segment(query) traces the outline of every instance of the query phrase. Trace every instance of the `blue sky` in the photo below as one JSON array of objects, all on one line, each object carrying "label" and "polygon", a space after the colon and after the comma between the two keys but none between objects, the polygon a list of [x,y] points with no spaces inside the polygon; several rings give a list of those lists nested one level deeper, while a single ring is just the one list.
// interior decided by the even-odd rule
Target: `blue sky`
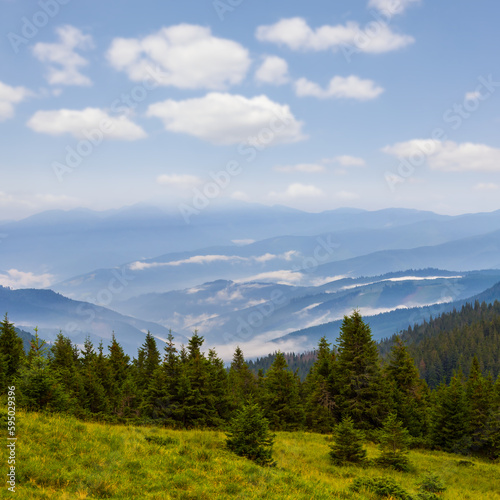
[{"label": "blue sky", "polygon": [[419,208],[449,214],[496,210],[500,191],[500,66],[498,56],[500,3],[492,1],[368,0],[307,1],[219,0],[108,2],[65,0],[28,1],[0,0],[0,128],[2,140],[0,160],[0,219],[20,218],[46,209],[84,207],[100,210],[146,201],[193,213],[208,205],[235,200],[284,205],[311,211],[350,206],[372,210],[387,207]]}]

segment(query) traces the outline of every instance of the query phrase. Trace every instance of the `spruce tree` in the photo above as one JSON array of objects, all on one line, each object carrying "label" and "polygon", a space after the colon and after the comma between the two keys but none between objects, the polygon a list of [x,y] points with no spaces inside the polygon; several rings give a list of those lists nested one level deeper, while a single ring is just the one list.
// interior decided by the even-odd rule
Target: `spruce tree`
[{"label": "spruce tree", "polygon": [[[25,360],[25,354],[22,340],[18,335],[13,324],[9,322],[7,314],[5,314],[4,319],[0,324],[0,352],[3,368],[3,374],[7,381],[8,385],[13,385],[15,377],[19,375],[20,370]],[[7,385],[3,385],[1,389],[3,392],[6,386]]]},{"label": "spruce tree", "polygon": [[469,376],[466,385],[466,392],[468,407],[469,427],[468,431],[471,441],[471,451],[478,452],[484,451],[487,445],[487,428],[491,410],[491,404],[492,388],[489,381],[484,378],[481,372],[477,356],[474,356],[469,373]]},{"label": "spruce tree", "polygon": [[274,440],[274,436],[269,432],[269,424],[262,411],[257,404],[253,402],[245,403],[236,413],[230,423],[226,438],[226,444],[228,449],[239,455],[250,459],[263,466],[275,466],[276,462],[272,458],[272,448]]},{"label": "spruce tree", "polygon": [[303,391],[305,402],[306,423],[308,428],[315,432],[327,433],[331,432],[336,421],[336,415],[338,412],[338,406],[337,395],[333,390],[334,385],[335,355],[325,337],[322,337],[319,342],[317,354],[317,358],[305,380]]},{"label": "spruce tree", "polygon": [[420,378],[418,370],[403,341],[399,336],[395,336],[393,345],[386,364],[383,369],[383,373],[388,382],[391,393],[392,406],[397,415],[398,419],[402,421],[403,426],[408,429],[411,435],[415,437],[424,435],[427,430],[427,387],[424,381]]},{"label": "spruce tree", "polygon": [[376,463],[384,467],[391,467],[400,471],[409,471],[408,451],[410,443],[410,435],[408,431],[398,419],[396,413],[390,413],[385,420],[382,428],[380,432],[380,440],[379,449],[382,454],[376,459]]},{"label": "spruce tree", "polygon": [[381,372],[376,344],[372,338],[370,327],[365,323],[357,310],[349,317],[345,315],[340,331],[340,335],[337,340],[338,346],[338,353],[336,364],[335,386],[338,391],[342,417],[350,416],[357,427],[365,429],[375,428],[381,425],[382,421],[388,410],[387,391]]},{"label": "spruce tree", "polygon": [[245,361],[242,351],[238,345],[235,350],[230,368],[228,374],[228,385],[231,411],[233,411],[240,407],[251,397],[256,395],[257,389],[257,383],[255,377],[249,369],[248,365]]},{"label": "spruce tree", "polygon": [[333,437],[334,443],[330,446],[331,450],[329,455],[334,464],[338,466],[351,465],[362,465],[366,463],[366,451],[363,446],[364,436],[363,432],[355,428],[353,420],[349,416],[345,416],[342,420],[334,429]]},{"label": "spruce tree", "polygon": [[262,397],[262,405],[267,419],[268,419],[273,430],[296,430],[303,426],[305,419],[304,409],[299,394],[299,381],[289,369],[284,355],[280,352],[278,352],[274,361],[265,378]]}]

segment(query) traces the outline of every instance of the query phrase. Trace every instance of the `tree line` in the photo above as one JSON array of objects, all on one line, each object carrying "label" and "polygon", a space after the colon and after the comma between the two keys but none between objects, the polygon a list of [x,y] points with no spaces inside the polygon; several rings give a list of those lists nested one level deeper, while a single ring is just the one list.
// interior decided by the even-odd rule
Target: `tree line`
[{"label": "tree line", "polygon": [[256,376],[251,372],[241,349],[237,347],[228,370],[213,348],[203,353],[204,338],[195,331],[186,346],[175,347],[173,335],[169,335],[163,353],[159,351],[154,337],[148,333],[134,360],[125,354],[114,334],[106,353],[101,342],[96,349],[88,338],[81,350],[61,333],[50,347],[40,338],[36,329],[29,353],[25,354],[21,340],[6,315],[0,326],[0,379],[4,393],[8,385],[16,385],[17,404],[30,411],[48,411],[69,413],[83,419],[159,425],[181,428],[226,428],[246,403],[257,404],[272,430],[291,431],[304,429],[329,434],[342,422],[350,420],[355,428],[374,438],[389,416],[393,415],[412,438],[414,444],[458,453],[477,453],[493,458],[500,456],[500,377],[494,380],[491,374],[483,374],[477,357],[473,357],[467,378],[461,371],[455,372],[449,381],[432,390],[421,376],[403,340],[396,335],[383,365],[369,326],[355,310],[350,316],[345,316],[336,345],[332,346],[325,337],[320,340],[315,361],[303,383],[297,373],[290,371],[284,355],[279,351],[266,374],[261,369]]}]

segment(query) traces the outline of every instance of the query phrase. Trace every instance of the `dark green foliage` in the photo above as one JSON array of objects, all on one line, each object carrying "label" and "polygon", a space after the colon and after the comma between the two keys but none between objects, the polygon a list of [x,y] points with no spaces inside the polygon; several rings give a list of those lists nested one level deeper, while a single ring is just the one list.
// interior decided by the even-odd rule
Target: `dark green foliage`
[{"label": "dark green foliage", "polygon": [[408,471],[410,468],[408,457],[408,450],[410,442],[410,436],[408,431],[403,426],[401,422],[397,420],[397,415],[391,412],[385,420],[379,435],[380,443],[379,445],[380,455],[376,460],[377,464],[384,467],[390,467],[403,472]]},{"label": "dark green foliage", "polygon": [[412,497],[393,479],[389,477],[385,477],[371,478],[366,477],[362,478],[356,478],[351,485],[350,489],[355,492],[360,492],[362,489],[373,493],[382,498],[386,498],[390,497],[395,499],[404,500],[412,500]]},{"label": "dark green foliage", "polygon": [[11,385],[19,373],[25,359],[25,354],[22,340],[17,334],[13,324],[9,322],[7,314],[5,314],[4,319],[0,324],[0,374],[5,378],[5,382],[2,386],[2,392],[7,384]]},{"label": "dark green foliage", "polygon": [[269,430],[269,424],[262,411],[255,402],[250,402],[242,407],[235,415],[231,422],[228,430],[226,442],[228,449],[240,456],[248,458],[263,466],[275,466],[276,462],[272,458],[272,449],[274,437]]},{"label": "dark green foliage", "polygon": [[364,323],[358,311],[354,311],[351,316],[345,316],[340,331],[340,335],[338,339],[338,354],[336,362],[335,383],[339,396],[339,403],[342,416],[350,416],[358,427],[369,429],[379,427],[388,409],[387,390],[380,370],[378,353],[376,345],[372,338],[371,331],[368,325]]},{"label": "dark green foliage", "polygon": [[404,427],[407,428],[411,435],[415,437],[423,436],[427,430],[427,409],[428,405],[427,396],[427,388],[425,382],[420,379],[419,373],[404,343],[399,336],[396,336],[383,371],[390,387],[393,410],[397,413],[398,419],[402,421]]},{"label": "dark green foliage", "polygon": [[256,395],[257,391],[257,383],[256,378],[250,370],[247,363],[245,361],[242,350],[237,346],[235,350],[230,368],[228,374],[229,403],[231,408],[233,411],[242,406],[250,398]]},{"label": "dark green foliage", "polygon": [[19,398],[21,405],[30,410],[37,411],[43,410],[54,411],[64,411],[68,409],[69,405],[69,398],[62,386],[50,369],[49,362],[47,357],[48,349],[46,342],[39,338],[37,328],[35,328],[35,340],[32,342],[30,351],[28,354],[26,366],[22,368],[19,378]]},{"label": "dark green foliage", "polygon": [[268,419],[273,430],[295,430],[303,426],[305,416],[299,392],[299,386],[300,382],[296,376],[288,370],[287,363],[282,353],[279,351],[273,364],[268,371],[264,380],[263,388],[263,392],[261,396],[262,405],[266,418]]},{"label": "dark green foliage", "polygon": [[312,367],[310,372],[307,377],[302,390],[305,402],[306,422],[308,428],[317,432],[330,433],[336,422],[336,416],[338,413],[338,404],[334,390],[333,379],[334,381],[335,356],[324,336],[319,342],[317,354],[317,359]]},{"label": "dark green foliage", "polygon": [[441,479],[435,474],[429,472],[419,484],[419,489],[424,492],[427,492],[439,494],[445,491],[447,487],[443,483]]},{"label": "dark green foliage", "polygon": [[353,465],[363,465],[366,461],[366,451],[363,446],[364,435],[362,431],[355,429],[353,421],[350,417],[344,417],[341,423],[336,426],[333,437],[334,443],[330,446],[331,450],[329,454],[333,463],[338,466]]},{"label": "dark green foliage", "polygon": [[463,380],[461,374],[458,374],[453,377],[449,386],[440,386],[436,392],[433,408],[432,421],[432,432],[431,436],[434,445],[446,451],[466,454],[470,446],[470,440],[468,434],[468,420],[467,403]]}]

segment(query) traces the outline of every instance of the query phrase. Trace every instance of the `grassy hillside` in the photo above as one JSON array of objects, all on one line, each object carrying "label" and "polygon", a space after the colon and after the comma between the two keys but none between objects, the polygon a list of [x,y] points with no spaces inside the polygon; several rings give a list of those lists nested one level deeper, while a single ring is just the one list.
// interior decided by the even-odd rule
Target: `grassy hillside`
[{"label": "grassy hillside", "polygon": [[[178,431],[145,427],[113,426],[95,423],[83,423],[69,417],[19,412],[17,432],[17,497],[25,499],[88,499],[94,498],[139,499],[221,499],[225,498],[266,499],[376,499],[381,497],[369,492],[354,493],[348,489],[356,477],[391,477],[416,500],[418,484],[429,471],[439,476],[448,489],[440,498],[453,500],[472,499],[500,499],[500,465],[472,459],[474,466],[460,466],[461,457],[440,452],[413,451],[409,454],[416,471],[409,473],[400,473],[371,467],[364,469],[352,467],[337,468],[330,464],[328,456],[329,446],[328,436],[303,432],[289,433],[277,433],[274,452],[278,468],[264,469],[225,450],[225,433],[210,431]],[[149,435],[163,438],[162,446],[146,440]],[[373,457],[378,453],[375,445],[368,445],[369,456]]]}]

